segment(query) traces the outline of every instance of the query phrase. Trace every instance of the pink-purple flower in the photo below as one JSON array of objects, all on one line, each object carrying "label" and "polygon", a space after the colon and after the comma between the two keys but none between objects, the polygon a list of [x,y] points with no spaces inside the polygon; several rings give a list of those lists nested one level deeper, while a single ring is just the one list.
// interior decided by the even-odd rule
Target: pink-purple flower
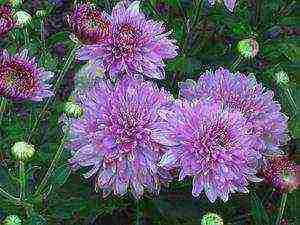
[{"label": "pink-purple flower", "polygon": [[14,27],[15,23],[10,7],[9,7],[5,5],[4,6],[0,6],[0,38],[4,37],[10,30]]},{"label": "pink-purple flower", "polygon": [[0,52],[0,96],[3,96],[11,100],[16,101],[30,100],[35,101],[41,101],[45,98],[53,95],[50,85],[46,83],[53,75],[53,73],[49,71],[46,71],[42,68],[38,66],[34,58],[30,58],[28,55],[28,50],[24,48],[24,50],[11,57],[5,49]]},{"label": "pink-purple flower", "polygon": [[[236,3],[237,0],[223,0],[224,3],[226,7],[229,11],[233,12],[235,7]],[[208,1],[210,5],[214,5],[215,3],[221,1],[219,0],[208,0]]]},{"label": "pink-purple flower", "polygon": [[120,196],[125,195],[129,189],[136,198],[140,198],[146,189],[154,193],[158,193],[161,183],[167,182],[171,177],[167,171],[156,166],[161,156],[166,150],[165,146],[151,138],[151,133],[156,125],[161,122],[157,112],[161,107],[165,107],[171,104],[171,97],[167,92],[150,82],[146,82],[139,80],[135,80],[128,77],[120,81],[113,87],[108,81],[100,80],[91,88],[84,93],[76,97],[76,101],[83,109],[84,114],[82,118],[69,120],[69,139],[66,146],[72,150],[74,156],[69,160],[74,169],[82,167],[89,167],[89,172],[84,176],[87,178],[95,175],[95,188],[103,190],[103,196],[107,196],[112,192],[116,195]]},{"label": "pink-purple flower", "polygon": [[85,44],[94,44],[99,43],[106,39],[110,34],[111,24],[109,16],[104,12],[98,11],[100,10],[90,4],[78,4],[75,8],[71,15],[68,16],[67,19],[69,25],[72,29],[76,37]]},{"label": "pink-purple flower", "polygon": [[183,180],[186,176],[193,177],[193,183],[192,196],[197,197],[204,191],[209,200],[213,203],[219,196],[223,201],[227,201],[231,193],[239,192],[248,193],[247,185],[249,181],[258,182],[262,180],[256,176],[258,160],[261,158],[261,154],[255,150],[251,144],[251,136],[250,132],[251,126],[241,113],[224,108],[221,103],[210,101],[197,101],[190,102],[186,100],[178,100],[172,109],[168,108],[161,109],[157,112],[163,120],[161,123],[157,124],[151,135],[153,139],[160,143],[170,147],[168,151],[164,154],[159,164],[167,169],[180,168],[179,180]]},{"label": "pink-purple flower", "polygon": [[282,153],[279,147],[284,144],[288,138],[287,131],[287,117],[281,112],[281,108],[279,103],[273,100],[274,95],[273,91],[266,90],[262,85],[258,83],[253,75],[246,76],[245,74],[240,73],[234,74],[226,69],[221,68],[213,72],[207,72],[199,77],[198,82],[191,80],[186,81],[180,85],[180,94],[181,96],[190,100],[197,99],[210,99],[214,101],[221,101],[225,107],[241,112],[251,125],[252,141],[255,148],[258,151],[266,155]]},{"label": "pink-purple flower", "polygon": [[103,69],[108,72],[110,76],[115,76],[123,72],[131,74],[143,74],[149,77],[160,79],[164,79],[165,75],[165,65],[164,60],[176,57],[178,53],[178,48],[176,45],[176,40],[170,38],[171,31],[169,33],[161,22],[157,22],[151,19],[146,19],[144,14],[140,10],[140,1],[135,1],[130,4],[124,1],[122,1],[113,8],[111,19],[112,25],[110,38],[107,38],[104,42],[93,45],[87,45],[81,48],[78,53],[78,58],[82,60],[90,60],[94,61],[98,59],[103,59]]},{"label": "pink-purple flower", "polygon": [[284,192],[290,192],[294,190],[299,187],[300,183],[300,166],[289,160],[288,156],[284,155],[279,155],[281,156],[275,156],[271,157],[267,164],[267,165],[264,166],[262,173],[266,182],[279,190],[279,191]]}]

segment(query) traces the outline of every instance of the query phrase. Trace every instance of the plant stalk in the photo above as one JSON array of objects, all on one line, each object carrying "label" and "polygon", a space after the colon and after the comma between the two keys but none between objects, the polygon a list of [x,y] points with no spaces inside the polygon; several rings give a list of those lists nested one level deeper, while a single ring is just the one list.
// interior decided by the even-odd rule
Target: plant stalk
[{"label": "plant stalk", "polygon": [[231,71],[235,71],[240,64],[242,62],[243,58],[242,56],[239,56],[235,61],[230,68]]},{"label": "plant stalk", "polygon": [[275,225],[280,225],[282,217],[284,213],[285,208],[287,200],[287,195],[289,194],[285,193],[282,195],[280,207],[280,211],[277,217],[277,219]]},{"label": "plant stalk", "polygon": [[6,109],[7,100],[3,97],[1,97],[0,108],[0,126],[2,123],[2,121],[5,109]]},{"label": "plant stalk", "polygon": [[20,161],[19,164],[19,168],[20,184],[20,193],[19,197],[21,201],[22,200],[26,197],[26,181],[25,166],[24,162]]}]

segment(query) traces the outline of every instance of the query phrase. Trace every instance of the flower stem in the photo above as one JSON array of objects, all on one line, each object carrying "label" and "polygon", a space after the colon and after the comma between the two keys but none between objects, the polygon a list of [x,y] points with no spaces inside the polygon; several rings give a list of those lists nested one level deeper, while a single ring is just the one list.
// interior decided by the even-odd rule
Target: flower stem
[{"label": "flower stem", "polygon": [[41,19],[40,30],[41,34],[40,35],[42,36],[40,36],[42,44],[42,48],[45,50],[46,49],[45,42],[45,37],[44,32],[45,34],[44,29],[44,19]]},{"label": "flower stem", "polygon": [[6,107],[7,101],[4,97],[1,97],[0,108],[0,126],[2,123],[3,115]]},{"label": "flower stem", "polygon": [[287,195],[289,194],[285,193],[282,195],[282,196],[280,208],[280,211],[277,218],[275,225],[280,225],[282,217],[284,213],[285,207],[287,200]]},{"label": "flower stem", "polygon": [[46,186],[50,177],[51,177],[54,170],[56,166],[61,158],[62,153],[64,149],[64,145],[66,134],[67,133],[65,133],[61,141],[61,143],[51,163],[49,168],[48,169],[45,175],[37,189],[36,194],[37,195],[41,194],[41,193]]},{"label": "flower stem", "polygon": [[[62,69],[59,73],[58,77],[54,85],[53,90],[53,91],[55,95],[59,87],[64,76],[68,70],[73,61],[75,57],[76,51],[80,45],[81,44],[76,43],[73,47],[73,48],[70,52],[64,65]],[[38,126],[40,121],[44,115],[45,112],[51,101],[51,98],[48,98],[42,109],[41,113],[40,113],[35,121],[27,139],[28,143],[29,142],[32,137]]]},{"label": "flower stem", "polygon": [[231,66],[230,69],[231,71],[235,71],[240,64],[242,62],[243,58],[242,56],[239,56]]},{"label": "flower stem", "polygon": [[20,184],[20,200],[23,200],[26,196],[26,181],[25,166],[24,162],[20,161],[19,164],[19,168]]},{"label": "flower stem", "polygon": [[140,203],[138,199],[136,202],[136,225],[140,225],[140,210],[139,203]]},{"label": "flower stem", "polygon": [[29,36],[27,28],[25,27],[23,31],[24,33],[25,48],[26,47],[28,47],[29,43]]}]

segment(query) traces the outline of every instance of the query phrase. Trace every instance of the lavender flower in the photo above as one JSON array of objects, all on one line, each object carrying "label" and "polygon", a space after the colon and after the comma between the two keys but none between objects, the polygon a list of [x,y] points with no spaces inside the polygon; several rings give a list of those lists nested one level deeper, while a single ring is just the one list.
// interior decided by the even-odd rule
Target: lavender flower
[{"label": "lavender flower", "polygon": [[193,176],[193,186],[192,193],[196,198],[204,190],[209,200],[214,203],[218,196],[224,201],[228,200],[230,193],[240,192],[247,193],[248,189],[246,187],[249,181],[257,182],[262,180],[255,176],[258,159],[262,156],[251,146],[251,136],[249,133],[251,126],[239,112],[224,109],[220,103],[207,101],[198,101],[190,102],[183,100],[177,102],[173,109],[162,109],[157,113],[164,119],[151,134],[153,139],[162,144],[170,146],[170,150],[165,153],[160,161],[160,165],[167,169],[180,168],[179,180],[183,180],[187,176]]},{"label": "lavender flower", "polygon": [[[224,3],[226,7],[229,11],[233,12],[236,4],[236,0],[223,0]],[[208,2],[210,5],[214,5],[216,1],[217,2],[220,2],[220,0],[208,0]]]},{"label": "lavender flower", "polygon": [[199,78],[197,83],[191,80],[181,84],[180,87],[180,92],[181,96],[191,100],[194,99],[205,99],[207,98],[220,101],[227,107],[231,109],[240,111],[246,117],[248,122],[252,125],[252,130],[250,131],[253,135],[252,142],[257,150],[264,154],[277,154],[282,152],[278,147],[287,141],[287,117],[281,112],[281,108],[279,104],[272,99],[274,95],[273,91],[266,91],[261,84],[258,84],[253,76],[247,76],[241,73],[233,74],[227,69],[220,68],[220,69],[214,72],[207,72]]},{"label": "lavender flower", "polygon": [[83,108],[84,114],[82,118],[68,121],[70,125],[69,136],[70,136],[66,146],[73,150],[73,156],[70,160],[71,165],[76,169],[80,167],[90,167],[90,171],[85,176],[87,179],[96,173],[96,188],[103,188],[103,197],[107,196],[111,191],[120,196],[124,195],[129,187],[135,197],[140,198],[143,194],[145,188],[155,193],[159,192],[161,182],[166,182],[170,177],[169,173],[157,166],[160,157],[165,151],[165,147],[152,139],[150,135],[156,124],[160,123],[160,119],[156,113],[158,109],[171,103],[169,94],[163,90],[159,90],[155,85],[150,82],[144,82],[127,78],[120,81],[115,88],[104,80],[99,80],[98,83],[84,94],[77,96],[76,102]]},{"label": "lavender flower", "polygon": [[10,7],[3,5],[5,6],[0,6],[0,38],[3,37],[14,27],[15,23]]},{"label": "lavender flower", "polygon": [[111,76],[115,76],[124,71],[133,74],[140,73],[152,78],[163,79],[165,75],[164,69],[165,65],[163,61],[165,59],[170,59],[176,57],[178,47],[175,45],[176,41],[169,38],[170,32],[167,32],[165,28],[161,22],[156,22],[153,20],[147,20],[142,12],[140,12],[140,1],[135,1],[129,4],[121,0],[113,9],[111,18],[112,22],[112,35],[102,43],[99,43],[95,45],[87,45],[80,49],[78,53],[78,58],[81,60],[90,60],[94,61],[102,58],[104,70],[108,71]]},{"label": "lavender flower", "polygon": [[110,34],[110,30],[111,24],[109,17],[105,12],[100,12],[94,7],[90,4],[82,4],[76,6],[72,14],[67,17],[68,24],[69,24],[78,39],[79,38],[84,44],[95,44],[101,42],[107,38]]},{"label": "lavender flower", "polygon": [[11,57],[8,52],[4,49],[0,55],[0,96],[3,96],[14,101],[32,100],[33,101],[42,101],[44,97],[49,97],[53,95],[49,85],[45,83],[48,80],[53,76],[53,72],[46,71],[42,68],[39,68],[36,63],[34,58],[30,59],[28,56],[28,50],[25,49],[21,52]]},{"label": "lavender flower", "polygon": [[288,156],[283,155],[279,156],[272,156],[268,163],[263,169],[263,175],[265,179],[266,182],[271,185],[278,189],[279,191],[286,192],[290,192],[299,187],[300,181],[300,166],[289,160]]}]

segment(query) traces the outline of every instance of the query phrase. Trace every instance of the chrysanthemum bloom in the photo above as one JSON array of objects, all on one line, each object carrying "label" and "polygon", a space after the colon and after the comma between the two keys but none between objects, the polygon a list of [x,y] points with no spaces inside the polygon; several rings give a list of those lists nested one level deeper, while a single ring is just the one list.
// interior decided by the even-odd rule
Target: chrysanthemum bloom
[{"label": "chrysanthemum bloom", "polygon": [[15,23],[11,10],[8,6],[0,6],[0,38],[3,37],[14,27]]},{"label": "chrysanthemum bloom", "polygon": [[165,65],[163,61],[165,59],[170,59],[176,57],[178,48],[175,44],[175,40],[169,38],[170,32],[167,32],[162,23],[146,19],[143,13],[140,12],[140,1],[135,1],[129,4],[122,1],[114,7],[112,14],[112,35],[105,41],[97,45],[87,45],[80,49],[78,53],[78,58],[81,60],[93,60],[102,59],[104,69],[112,76],[116,76],[121,72],[125,71],[131,74],[135,74],[140,73],[153,78],[162,79],[165,77],[165,73],[164,69]]},{"label": "chrysanthemum bloom", "polygon": [[248,38],[250,39],[244,39],[240,41],[239,42],[237,46],[239,52],[243,57],[248,59],[253,58],[258,54],[259,50],[259,46],[257,41],[253,38]]},{"label": "chrysanthemum bloom", "polygon": [[77,96],[77,102],[83,109],[84,113],[82,118],[69,121],[69,140],[66,146],[73,150],[73,157],[69,160],[74,169],[81,167],[90,167],[90,171],[85,176],[87,179],[96,173],[96,188],[103,189],[103,196],[107,196],[112,190],[115,195],[124,195],[129,187],[134,196],[138,198],[142,196],[145,188],[155,193],[159,192],[161,182],[167,181],[170,177],[169,173],[157,166],[160,157],[165,151],[165,147],[154,140],[150,137],[151,131],[159,124],[160,120],[157,114],[158,109],[171,103],[171,96],[163,90],[159,90],[153,83],[128,78],[118,82],[115,88],[110,85],[107,81],[103,80],[99,81],[96,85],[84,94]]},{"label": "chrysanthemum bloom", "polygon": [[221,217],[218,215],[214,213],[208,213],[204,215],[201,221],[201,225],[223,225],[223,221]]},{"label": "chrysanthemum bloom", "polygon": [[[236,4],[236,0],[223,0],[224,3],[226,7],[229,11],[233,12]],[[217,2],[221,2],[221,0],[208,0],[209,4],[212,5],[213,5]]]},{"label": "chrysanthemum bloom", "polygon": [[261,181],[256,175],[257,160],[262,156],[251,147],[251,135],[248,134],[252,124],[247,123],[245,118],[239,112],[223,109],[222,104],[216,102],[204,101],[195,101],[191,103],[186,100],[178,101],[173,110],[163,109],[157,113],[165,120],[157,125],[157,129],[152,134],[152,138],[162,144],[170,146],[170,150],[165,153],[160,161],[160,165],[167,169],[180,168],[179,180],[183,180],[187,176],[193,177],[193,186],[192,193],[196,198],[204,190],[209,200],[214,203],[218,196],[224,201],[228,200],[230,193],[241,192],[248,193],[247,185],[249,181]]},{"label": "chrysanthemum bloom", "polygon": [[68,24],[72,29],[77,38],[85,44],[95,44],[101,42],[107,38],[110,34],[111,24],[109,17],[105,12],[102,12],[96,9],[93,5],[89,4],[81,4],[76,6],[72,14],[67,17]]},{"label": "chrysanthemum bloom", "polygon": [[8,52],[4,49],[0,54],[0,96],[3,96],[14,101],[30,100],[35,101],[39,101],[43,100],[43,98],[52,96],[53,92],[50,90],[50,86],[44,82],[48,81],[53,75],[53,72],[46,71],[42,68],[39,68],[36,63],[34,58],[29,59],[28,54],[28,50],[25,49],[21,52],[11,57]]},{"label": "chrysanthemum bloom", "polygon": [[271,185],[278,189],[279,191],[286,192],[290,192],[299,187],[300,182],[299,178],[300,174],[300,167],[298,166],[293,162],[289,160],[288,156],[282,155],[280,156],[273,156],[264,167],[262,173],[264,177],[266,182]]},{"label": "chrysanthemum bloom", "polygon": [[194,99],[204,99],[209,98],[213,100],[221,101],[225,106],[231,109],[240,111],[245,116],[247,120],[252,126],[252,142],[257,150],[261,153],[266,154],[277,154],[282,152],[279,148],[279,146],[285,143],[288,137],[287,132],[287,118],[281,111],[280,104],[273,100],[274,95],[273,91],[266,91],[261,84],[257,83],[254,76],[247,76],[241,73],[233,74],[227,69],[221,68],[214,72],[206,72],[205,74],[201,75],[197,83],[191,80],[181,84],[180,91],[181,96],[191,100]]}]

